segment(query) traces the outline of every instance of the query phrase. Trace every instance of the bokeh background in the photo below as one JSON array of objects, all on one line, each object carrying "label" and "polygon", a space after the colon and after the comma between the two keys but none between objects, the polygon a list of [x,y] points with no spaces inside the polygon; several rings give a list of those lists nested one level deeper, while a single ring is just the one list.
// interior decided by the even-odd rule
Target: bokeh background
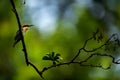
[{"label": "bokeh background", "polygon": [[[69,61],[74,56],[84,43],[85,40],[92,36],[92,33],[96,31],[97,28],[101,29],[100,30],[104,35],[106,39],[112,35],[113,33],[117,33],[119,38],[120,30],[120,0],[14,0],[17,8],[20,19],[22,24],[33,24],[34,26],[29,29],[25,36],[25,41],[30,61],[34,63],[41,70],[44,66],[48,66],[52,64],[52,62],[42,60],[42,57],[51,52],[60,53],[62,58],[63,58],[63,61]],[[0,3],[0,80],[42,80],[40,77],[32,67],[27,67],[24,59],[24,55],[22,51],[22,47],[21,42],[18,43],[14,49],[12,46],[14,41],[14,37],[18,28],[17,21],[13,11],[9,0],[1,0]],[[49,80],[120,80],[120,65],[113,65],[113,63],[111,69],[107,70],[99,69],[101,68],[82,67],[78,65],[67,65],[54,68],[51,69],[47,71],[43,74],[46,79]],[[109,58],[105,57],[101,58],[102,57],[98,57],[93,59],[90,63],[97,64],[101,64],[105,67],[109,66],[110,63],[111,65],[111,60]],[[96,47],[103,43],[104,41],[99,43],[95,43],[94,41],[89,43],[88,48]],[[115,51],[108,54],[115,55],[117,59],[118,57],[119,59],[119,50]],[[83,52],[81,56],[78,60],[84,59],[87,54]]]}]

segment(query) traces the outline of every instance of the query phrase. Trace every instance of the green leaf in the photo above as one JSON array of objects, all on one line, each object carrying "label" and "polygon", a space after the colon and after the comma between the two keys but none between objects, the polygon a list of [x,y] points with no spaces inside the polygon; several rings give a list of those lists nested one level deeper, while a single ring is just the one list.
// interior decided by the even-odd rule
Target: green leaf
[{"label": "green leaf", "polygon": [[53,51],[51,54],[52,59],[53,58],[54,58],[55,53]]},{"label": "green leaf", "polygon": [[55,55],[54,60],[55,60],[59,59],[61,55],[59,53]]},{"label": "green leaf", "polygon": [[54,59],[55,61],[59,59],[59,57],[54,57]]},{"label": "green leaf", "polygon": [[57,56],[61,56],[58,52],[56,55]]},{"label": "green leaf", "polygon": [[61,56],[59,53],[55,54],[55,52],[50,52],[52,53],[45,54],[48,56],[44,56],[43,59],[44,60],[50,60],[54,62],[58,62],[58,59],[62,58],[59,56]]},{"label": "green leaf", "polygon": [[44,56],[43,59],[44,60],[51,60],[48,56]]},{"label": "green leaf", "polygon": [[46,54],[46,55],[50,57],[52,55],[50,53]]}]

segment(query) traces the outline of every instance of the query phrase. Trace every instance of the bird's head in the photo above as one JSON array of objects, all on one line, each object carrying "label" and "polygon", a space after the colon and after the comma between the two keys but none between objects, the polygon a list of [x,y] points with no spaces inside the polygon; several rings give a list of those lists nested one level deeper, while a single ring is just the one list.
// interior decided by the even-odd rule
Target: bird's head
[{"label": "bird's head", "polygon": [[29,28],[30,27],[34,25],[23,25],[22,28],[24,31],[28,30]]}]

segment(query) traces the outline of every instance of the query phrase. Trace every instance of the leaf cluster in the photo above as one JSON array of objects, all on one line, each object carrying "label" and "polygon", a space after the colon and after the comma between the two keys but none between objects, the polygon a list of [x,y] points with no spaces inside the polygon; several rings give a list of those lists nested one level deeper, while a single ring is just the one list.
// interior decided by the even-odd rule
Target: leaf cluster
[{"label": "leaf cluster", "polygon": [[59,53],[55,54],[55,52],[50,52],[52,53],[49,53],[44,56],[43,55],[43,60],[48,60],[53,62],[53,64],[56,64],[57,61],[58,63],[61,58],[61,55]]}]

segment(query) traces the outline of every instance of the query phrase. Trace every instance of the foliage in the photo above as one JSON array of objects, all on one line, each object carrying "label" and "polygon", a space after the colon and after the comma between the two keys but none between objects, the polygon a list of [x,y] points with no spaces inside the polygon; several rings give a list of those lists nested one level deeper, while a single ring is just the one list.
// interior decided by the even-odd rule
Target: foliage
[{"label": "foliage", "polygon": [[61,59],[60,55],[61,56],[59,53],[56,54],[53,52],[50,53],[46,54],[48,56],[43,56],[43,60],[48,60],[53,62],[53,65],[57,63],[55,62],[59,62],[59,59]]}]

